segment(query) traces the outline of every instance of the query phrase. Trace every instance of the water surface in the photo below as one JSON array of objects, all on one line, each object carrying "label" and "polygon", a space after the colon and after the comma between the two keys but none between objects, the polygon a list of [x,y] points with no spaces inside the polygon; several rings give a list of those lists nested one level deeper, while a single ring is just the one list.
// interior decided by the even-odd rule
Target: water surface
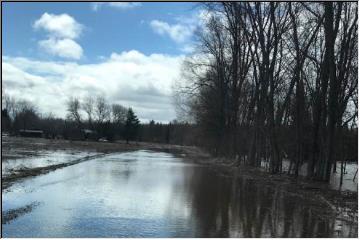
[{"label": "water surface", "polygon": [[26,156],[22,154],[17,154],[19,155],[14,154],[9,158],[2,159],[2,176],[8,175],[18,170],[23,169],[28,169],[49,166],[62,163],[66,163],[77,159],[92,156],[97,154],[94,152],[69,151],[68,150],[46,151],[48,150],[33,152],[27,151],[34,154],[33,156]]},{"label": "water surface", "polygon": [[282,190],[258,184],[251,180],[225,177],[209,167],[192,164],[170,154],[147,151],[138,151],[120,154],[113,154],[54,171],[48,174],[32,178],[13,185],[7,191],[2,193],[3,214],[25,206],[34,206],[31,211],[26,212],[8,223],[2,225],[3,237],[357,237],[357,223],[350,223],[342,220],[325,205],[319,210],[319,203],[304,200],[296,195],[285,194]]}]

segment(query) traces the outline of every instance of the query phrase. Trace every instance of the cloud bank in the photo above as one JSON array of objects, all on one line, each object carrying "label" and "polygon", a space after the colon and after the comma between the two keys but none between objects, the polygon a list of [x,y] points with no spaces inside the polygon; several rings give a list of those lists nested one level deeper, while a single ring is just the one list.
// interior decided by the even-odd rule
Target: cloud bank
[{"label": "cloud bank", "polygon": [[83,99],[89,95],[93,96],[100,95],[105,96],[109,102],[122,104],[126,107],[133,107],[142,121],[154,120],[164,122],[172,120],[176,117],[172,103],[172,97],[171,86],[179,75],[183,56],[171,56],[160,54],[145,55],[135,50],[112,54],[102,62],[95,64],[80,64],[73,62],[52,62],[38,61],[25,58],[3,57],[3,70],[2,75],[5,92],[11,96],[29,100],[36,104],[43,113],[50,112],[60,117],[66,117],[66,102],[71,95]]}]

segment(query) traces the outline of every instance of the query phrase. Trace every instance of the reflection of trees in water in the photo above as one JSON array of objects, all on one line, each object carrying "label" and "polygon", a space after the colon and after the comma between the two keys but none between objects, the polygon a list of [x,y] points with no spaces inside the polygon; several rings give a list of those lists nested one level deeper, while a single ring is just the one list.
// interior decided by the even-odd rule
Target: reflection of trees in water
[{"label": "reflection of trees in water", "polygon": [[328,210],[324,206],[320,206],[319,203],[309,202],[297,196],[286,194],[281,190],[270,186],[260,185],[252,180],[240,178],[234,179],[221,177],[209,171],[204,171],[197,169],[196,173],[191,171],[186,173],[186,182],[185,186],[189,188],[187,192],[192,209],[191,217],[194,222],[195,235],[203,237],[330,237],[334,235],[335,221],[335,216],[331,217],[327,217],[323,214]]},{"label": "reflection of trees in water", "polygon": [[195,234],[196,237],[213,237],[220,236],[225,237],[229,236],[228,228],[229,230],[229,202],[231,184],[230,179],[223,179],[223,181],[219,181],[217,177],[211,172],[198,167],[197,169],[186,169],[184,179],[186,181],[183,186],[187,188],[185,192],[187,195],[187,201],[191,207],[191,216],[193,223]]}]

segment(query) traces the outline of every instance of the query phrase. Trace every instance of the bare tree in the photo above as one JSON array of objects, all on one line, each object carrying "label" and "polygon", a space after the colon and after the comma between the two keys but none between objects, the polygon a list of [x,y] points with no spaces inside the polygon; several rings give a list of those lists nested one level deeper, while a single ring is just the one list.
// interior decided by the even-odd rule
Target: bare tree
[{"label": "bare tree", "polygon": [[328,181],[330,176],[331,166],[336,167],[336,159],[344,159],[341,142],[350,125],[357,121],[357,5],[352,3],[291,3],[237,2],[215,3],[205,3],[209,18],[198,35],[198,51],[184,61],[183,76],[187,83],[185,87],[176,89],[176,99],[187,99],[185,108],[193,116],[205,146],[218,154],[240,157],[243,161],[254,166],[261,166],[263,162],[268,164],[270,172],[281,173],[283,169],[282,162],[286,157],[291,162],[288,172],[298,175],[300,167],[303,163],[308,162],[308,177]]},{"label": "bare tree", "polygon": [[81,105],[79,99],[75,97],[73,97],[69,99],[67,103],[67,108],[68,114],[67,116],[69,120],[75,121],[79,129],[82,125],[82,120],[80,111],[81,109]]},{"label": "bare tree", "polygon": [[95,108],[95,104],[94,100],[91,96],[87,96],[84,100],[82,107],[86,113],[88,117],[88,123],[90,128],[93,128],[93,117]]},{"label": "bare tree", "polygon": [[38,127],[39,120],[38,111],[34,105],[30,102],[25,100],[20,100],[16,102],[16,114],[14,118],[14,126],[15,130],[24,129],[33,129]]},{"label": "bare tree", "polygon": [[106,121],[110,121],[111,115],[111,111],[110,106],[107,102],[105,98],[101,96],[99,96],[96,98],[95,107],[95,113],[97,124],[101,124]]},{"label": "bare tree", "polygon": [[123,106],[119,104],[112,104],[112,119],[113,123],[120,124],[124,124],[126,121],[127,111],[129,110]]}]

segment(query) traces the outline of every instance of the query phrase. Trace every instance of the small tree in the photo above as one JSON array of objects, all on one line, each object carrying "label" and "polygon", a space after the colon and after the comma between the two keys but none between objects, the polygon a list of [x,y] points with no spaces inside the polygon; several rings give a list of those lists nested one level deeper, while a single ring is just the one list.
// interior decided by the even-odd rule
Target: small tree
[{"label": "small tree", "polygon": [[78,129],[81,129],[82,124],[82,120],[80,110],[81,112],[81,106],[80,102],[78,98],[74,97],[75,98],[70,98],[67,103],[67,109],[68,113],[67,118],[70,120],[74,121],[77,125]]},{"label": "small tree", "polygon": [[128,109],[119,104],[112,104],[112,111],[111,113],[112,117],[112,121],[115,123],[120,125],[125,124],[127,116]]},{"label": "small tree", "polygon": [[130,140],[134,140],[137,136],[139,125],[140,122],[139,121],[137,117],[131,108],[129,108],[127,114],[127,116],[125,124],[124,135],[127,143],[129,143]]},{"label": "small tree", "polygon": [[82,105],[83,110],[85,111],[88,117],[88,126],[90,129],[94,129],[93,123],[93,119],[95,111],[95,102],[94,98],[90,95],[88,95],[85,99]]}]

